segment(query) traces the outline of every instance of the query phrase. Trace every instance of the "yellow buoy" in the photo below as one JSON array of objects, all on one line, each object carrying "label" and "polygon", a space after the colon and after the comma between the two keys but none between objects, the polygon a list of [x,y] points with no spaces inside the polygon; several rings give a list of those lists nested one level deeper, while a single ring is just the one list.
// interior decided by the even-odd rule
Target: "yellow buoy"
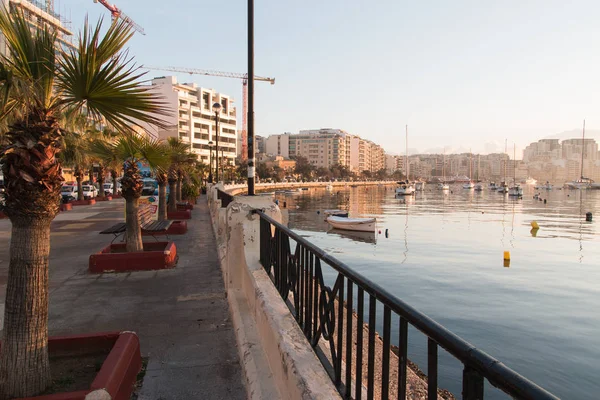
[{"label": "yellow buoy", "polygon": [[506,261],[510,261],[510,252],[508,251],[504,251],[504,260]]},{"label": "yellow buoy", "polygon": [[539,229],[539,226],[537,222],[536,221],[532,221],[531,223],[531,227],[534,229]]}]

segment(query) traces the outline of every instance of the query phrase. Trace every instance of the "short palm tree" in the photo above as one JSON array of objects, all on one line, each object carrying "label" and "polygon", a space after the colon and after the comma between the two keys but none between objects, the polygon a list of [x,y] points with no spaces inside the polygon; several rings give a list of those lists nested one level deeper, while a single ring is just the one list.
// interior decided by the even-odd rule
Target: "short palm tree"
[{"label": "short palm tree", "polygon": [[140,136],[134,133],[128,133],[120,136],[112,141],[106,141],[98,140],[91,143],[90,150],[91,154],[99,159],[101,163],[108,162],[114,158],[122,160],[124,167],[124,174],[121,180],[122,192],[126,202],[126,230],[125,239],[127,252],[143,251],[143,247],[139,217],[139,201],[143,187],[143,182],[138,165],[142,161],[148,164],[155,175],[163,174],[169,164],[169,156],[165,145],[157,140],[144,136]]},{"label": "short palm tree", "polygon": [[176,202],[181,201],[181,186],[184,174],[183,169],[185,165],[196,159],[196,156],[189,152],[189,146],[180,141],[178,138],[167,138],[167,143],[169,148],[169,152],[171,161],[169,168],[167,182],[168,180],[169,188],[168,211],[173,212],[177,210]]},{"label": "short palm tree", "polygon": [[78,192],[77,200],[84,200],[82,186],[85,169],[89,162],[89,159],[87,149],[87,143],[83,135],[80,133],[72,131],[63,130],[62,141],[62,150],[58,155],[62,165],[72,168],[76,180]]},{"label": "short palm tree", "polygon": [[92,28],[86,22],[75,49],[66,51],[57,45],[56,35],[45,28],[32,28],[22,14],[0,8],[0,30],[4,37],[8,56],[0,58],[0,121],[8,127],[0,160],[5,181],[5,212],[12,224],[3,334],[0,355],[0,400],[18,397],[29,397],[44,391],[51,382],[47,347],[48,335],[48,274],[50,247],[50,225],[59,210],[61,185],[63,181],[60,161],[57,156],[61,149],[62,128],[59,117],[68,110],[76,114],[85,111],[90,118],[104,121],[117,129],[124,131],[139,121],[162,126],[163,104],[149,89],[137,83],[141,76],[131,59],[122,51],[133,33],[125,22],[115,22],[101,36],[101,22]]}]

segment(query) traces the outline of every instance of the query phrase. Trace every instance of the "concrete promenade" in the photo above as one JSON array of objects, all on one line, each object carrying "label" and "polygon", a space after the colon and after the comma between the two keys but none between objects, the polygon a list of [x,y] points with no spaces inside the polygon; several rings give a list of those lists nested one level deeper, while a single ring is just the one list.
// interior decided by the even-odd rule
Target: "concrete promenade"
[{"label": "concrete promenade", "polygon": [[[246,399],[246,393],[242,380],[242,373],[216,249],[216,244],[205,199],[201,198],[193,211],[193,219],[188,221],[188,232],[184,235],[170,237],[176,243],[179,260],[177,267],[171,270],[93,275],[87,273],[89,255],[107,245],[112,240],[112,235],[98,235],[99,231],[124,219],[124,203],[121,199],[110,202],[99,202],[95,205],[74,207],[72,211],[60,213],[52,225],[50,275],[50,306],[49,323],[50,335],[73,334],[121,330],[136,331],[140,337],[142,356],[148,358],[147,372],[138,398],[149,400],[202,399]],[[10,220],[0,220],[0,320],[3,313],[9,257]],[[145,237],[144,241],[153,241],[153,237]]]}]

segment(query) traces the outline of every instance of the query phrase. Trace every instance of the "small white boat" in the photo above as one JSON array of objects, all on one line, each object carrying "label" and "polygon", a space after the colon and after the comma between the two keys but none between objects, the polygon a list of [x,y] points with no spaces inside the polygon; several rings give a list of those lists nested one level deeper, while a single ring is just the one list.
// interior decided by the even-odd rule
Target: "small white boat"
[{"label": "small white boat", "polygon": [[530,185],[535,185],[537,182],[537,180],[531,177],[529,177],[525,180],[525,184]]},{"label": "small white boat", "polygon": [[463,185],[463,189],[472,190],[475,188],[475,184],[471,181],[469,181],[469,182]]},{"label": "small white boat", "polygon": [[445,183],[439,183],[437,187],[439,191],[440,190],[447,191],[449,190],[449,185]]},{"label": "small white boat", "polygon": [[415,190],[418,191],[424,191],[426,183],[421,181],[415,183]]},{"label": "small white boat", "polygon": [[594,181],[588,178],[581,178],[574,181],[568,182],[565,184],[569,189],[573,189],[584,190],[592,187],[592,185]]},{"label": "small white boat", "polygon": [[519,185],[518,184],[514,186],[510,188],[509,187],[508,195],[512,197],[519,197],[517,198],[523,197],[523,188]]},{"label": "small white boat", "polygon": [[474,190],[479,192],[483,191],[484,187],[482,183],[477,183],[474,188]]},{"label": "small white boat", "polygon": [[337,229],[353,231],[370,232],[374,232],[376,228],[376,218],[347,218],[345,217],[329,216],[326,221],[334,228]]},{"label": "small white boat", "polygon": [[495,182],[490,182],[488,186],[488,189],[492,191],[496,191],[498,188],[498,187]]},{"label": "small white boat", "polygon": [[497,188],[497,192],[500,193],[505,194],[509,192],[509,188],[506,182],[502,182]]},{"label": "small white boat", "polygon": [[398,182],[398,186],[395,191],[395,194],[398,196],[412,195],[415,194],[415,187],[407,181],[406,182],[402,181],[403,182]]}]

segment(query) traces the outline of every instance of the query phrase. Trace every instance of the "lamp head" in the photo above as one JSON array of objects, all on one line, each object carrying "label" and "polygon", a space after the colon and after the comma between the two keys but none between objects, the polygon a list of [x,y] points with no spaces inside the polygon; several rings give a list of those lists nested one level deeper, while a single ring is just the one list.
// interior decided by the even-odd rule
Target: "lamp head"
[{"label": "lamp head", "polygon": [[216,102],[215,102],[212,107],[213,111],[218,114],[219,114],[222,108],[222,105],[220,103]]}]

